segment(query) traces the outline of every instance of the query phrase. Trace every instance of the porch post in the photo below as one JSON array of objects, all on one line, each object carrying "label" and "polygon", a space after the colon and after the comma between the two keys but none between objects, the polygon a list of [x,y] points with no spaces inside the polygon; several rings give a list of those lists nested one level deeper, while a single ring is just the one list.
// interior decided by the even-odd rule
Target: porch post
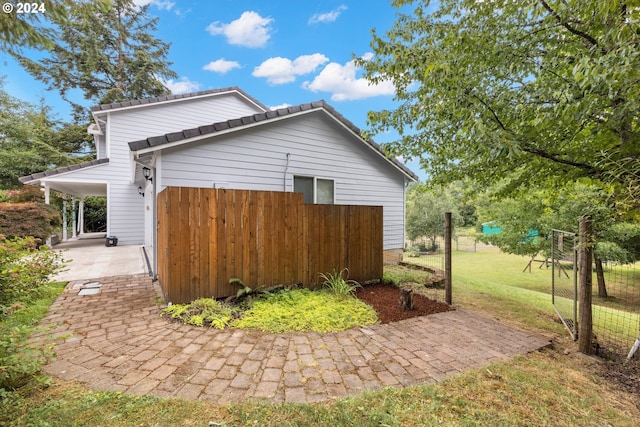
[{"label": "porch post", "polygon": [[45,204],[49,205],[50,203],[50,189],[49,184],[45,183],[44,186],[44,190]]},{"label": "porch post", "polygon": [[67,224],[68,220],[67,209],[68,205],[67,196],[64,192],[62,195],[63,199],[63,210],[62,214],[63,218],[63,222],[62,227],[63,227],[62,234],[62,241],[65,242],[68,240],[67,229]]},{"label": "porch post", "polygon": [[77,223],[76,204],[76,200],[75,196],[72,196],[72,238],[77,238]]},{"label": "porch post", "polygon": [[82,235],[84,234],[84,198],[81,198],[79,202],[78,217],[79,215],[78,230],[79,234]]}]

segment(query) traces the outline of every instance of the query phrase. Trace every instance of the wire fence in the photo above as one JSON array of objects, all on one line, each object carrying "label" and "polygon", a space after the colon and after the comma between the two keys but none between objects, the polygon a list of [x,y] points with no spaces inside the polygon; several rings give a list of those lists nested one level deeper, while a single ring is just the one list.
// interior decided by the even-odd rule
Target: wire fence
[{"label": "wire fence", "polygon": [[[626,356],[640,335],[640,263],[630,264],[621,264],[610,262],[602,262],[603,272],[601,279],[594,273],[594,295],[592,305],[594,332],[597,340],[599,353],[612,353]],[[604,285],[598,281],[604,279]]]},{"label": "wire fence", "polygon": [[[420,271],[422,274],[421,282],[425,285],[420,287],[420,294],[425,296],[433,300],[447,304],[447,295],[445,283],[446,271],[446,264],[445,249],[446,243],[444,237],[438,236],[435,240],[423,239],[411,242],[407,245],[408,249],[404,255],[404,261],[400,264],[406,268],[416,271]],[[452,237],[451,242],[451,249],[456,251],[456,241]]]},{"label": "wire fence", "polygon": [[552,303],[556,312],[574,340],[578,338],[577,309],[577,251],[578,239],[575,233],[567,232],[559,230],[552,230],[551,264],[552,282]]},{"label": "wire fence", "polygon": [[[436,301],[446,303],[445,274],[445,243],[444,238],[439,237],[433,242],[412,242],[410,250],[405,253],[402,265],[413,270],[424,272],[424,278],[422,280],[424,287],[420,289],[420,293]],[[426,250],[427,248],[432,250]]]}]

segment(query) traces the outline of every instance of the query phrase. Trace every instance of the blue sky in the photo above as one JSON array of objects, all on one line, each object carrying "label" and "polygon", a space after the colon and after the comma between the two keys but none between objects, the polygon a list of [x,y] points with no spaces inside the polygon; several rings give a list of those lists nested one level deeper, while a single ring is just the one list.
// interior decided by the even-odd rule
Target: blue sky
[{"label": "blue sky", "polygon": [[[366,128],[367,111],[393,107],[393,88],[391,84],[371,85],[363,79],[361,71],[353,65],[352,58],[371,55],[371,28],[383,35],[392,25],[399,10],[392,7],[389,0],[274,0],[270,1],[236,0],[135,0],[139,4],[150,4],[149,15],[159,17],[157,37],[171,44],[169,60],[174,63],[171,67],[180,77],[165,83],[174,94],[232,86],[238,86],[265,105],[273,108],[310,102],[323,99],[362,130]],[[47,93],[46,88],[27,74],[8,56],[0,53],[0,74],[5,75],[5,89],[15,97],[35,103],[44,98],[61,119],[69,119],[70,108],[54,93]],[[395,139],[395,134],[379,134],[374,139],[380,143]],[[417,165],[409,163],[409,168],[423,176]]]}]

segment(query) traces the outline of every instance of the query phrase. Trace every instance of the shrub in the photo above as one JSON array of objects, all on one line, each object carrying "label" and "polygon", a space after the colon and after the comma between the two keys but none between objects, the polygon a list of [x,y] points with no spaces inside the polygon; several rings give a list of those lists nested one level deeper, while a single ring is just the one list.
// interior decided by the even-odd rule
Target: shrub
[{"label": "shrub", "polygon": [[361,286],[357,281],[347,279],[348,275],[348,269],[345,268],[339,272],[335,270],[331,273],[324,274],[322,273],[318,275],[323,281],[322,285],[331,293],[337,296],[346,297],[355,295],[355,290]]},{"label": "shrub", "polygon": [[219,329],[224,329],[232,319],[237,309],[223,304],[212,298],[202,298],[192,302],[191,304],[174,304],[164,309],[162,314],[181,321],[187,324],[191,324],[197,326],[202,326],[207,325]]},{"label": "shrub", "polygon": [[45,247],[37,248],[35,239],[31,237],[22,239],[18,238],[12,239],[6,239],[0,235],[0,320],[6,317],[12,310],[11,306],[17,303],[27,303],[39,296],[40,288],[47,283],[49,276],[57,271],[62,265],[61,256],[57,253],[49,250]]},{"label": "shrub", "polygon": [[25,325],[20,325],[10,326],[0,322],[0,399],[9,391],[18,389],[28,383],[36,374],[40,372],[41,365],[45,363],[52,358],[53,352],[52,346],[42,347],[32,347],[27,342],[27,338],[33,331],[32,327]]},{"label": "shrub", "polygon": [[23,238],[28,237],[33,237],[43,242],[61,226],[61,219],[58,210],[53,206],[35,202],[27,202],[23,203],[0,203],[0,234],[10,238],[17,237]]},{"label": "shrub", "polygon": [[247,310],[242,317],[233,321],[231,325],[239,328],[260,330],[268,332],[279,333],[294,331],[330,332],[344,330],[358,326],[364,326],[377,323],[378,319],[376,312],[372,307],[355,298],[347,298],[327,292],[315,292],[308,289],[298,289],[294,290],[286,290],[256,301],[251,309]]}]

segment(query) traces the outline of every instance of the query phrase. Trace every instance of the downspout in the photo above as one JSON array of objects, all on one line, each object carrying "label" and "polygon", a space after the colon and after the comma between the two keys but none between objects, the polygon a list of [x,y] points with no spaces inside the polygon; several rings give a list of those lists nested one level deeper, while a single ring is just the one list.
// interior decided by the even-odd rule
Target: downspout
[{"label": "downspout", "polygon": [[287,190],[287,176],[289,165],[291,153],[286,153],[286,164],[284,172],[283,183],[283,191],[286,192]]},{"label": "downspout", "polygon": [[152,280],[157,282],[158,278],[157,272],[158,268],[158,259],[157,224],[157,195],[156,191],[157,187],[156,170],[155,165],[152,169],[152,188],[153,194],[152,203],[153,213],[152,217],[153,221],[153,230],[152,234],[153,236],[152,240],[153,248],[153,273]]}]

